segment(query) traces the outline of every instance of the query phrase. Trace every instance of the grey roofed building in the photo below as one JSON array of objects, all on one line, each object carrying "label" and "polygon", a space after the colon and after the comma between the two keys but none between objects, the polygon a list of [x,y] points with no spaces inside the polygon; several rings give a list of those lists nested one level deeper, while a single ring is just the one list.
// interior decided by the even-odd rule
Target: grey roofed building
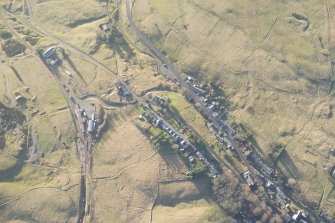
[{"label": "grey roofed building", "polygon": [[190,86],[193,91],[201,96],[204,96],[206,94],[206,90],[205,92],[203,89],[199,88],[194,85],[193,86],[191,82],[187,80],[186,83]]},{"label": "grey roofed building", "polygon": [[127,88],[124,84],[122,84],[118,87],[119,91],[123,97],[127,97],[131,95],[130,94]]},{"label": "grey roofed building", "polygon": [[43,53],[43,57],[46,58],[50,57],[54,52],[55,54],[55,48],[51,47]]},{"label": "grey roofed building", "polygon": [[94,131],[94,121],[93,120],[89,120],[88,122],[88,126],[87,130],[90,134],[91,133]]},{"label": "grey roofed building", "polygon": [[218,171],[211,165],[209,165],[209,167],[210,173],[214,176],[212,177],[216,177],[218,173]]},{"label": "grey roofed building", "polygon": [[305,216],[303,212],[304,211],[299,210],[297,213],[292,216],[292,220],[295,222],[306,222],[303,220],[305,217]]},{"label": "grey roofed building", "polygon": [[248,159],[252,162],[258,167],[260,172],[263,172],[261,173],[267,176],[270,177],[273,175],[273,169],[272,169],[269,167],[264,163],[262,161],[254,152],[252,152],[248,155],[247,159]]},{"label": "grey roofed building", "polygon": [[182,140],[180,143],[183,148],[186,148],[190,145],[188,141],[186,140]]},{"label": "grey roofed building", "polygon": [[157,118],[155,121],[155,125],[158,126],[162,123],[162,118]]},{"label": "grey roofed building", "polygon": [[164,98],[163,98],[159,96],[154,96],[154,100],[159,104],[164,104],[165,101]]},{"label": "grey roofed building", "polygon": [[109,29],[107,25],[105,24],[102,25],[102,30],[106,32],[107,31],[109,31]]},{"label": "grey roofed building", "polygon": [[248,171],[244,173],[243,172],[243,177],[248,185],[249,186],[253,186],[254,184],[254,182],[251,176],[249,171]]},{"label": "grey roofed building", "polygon": [[17,97],[15,98],[18,103],[20,103],[26,101],[27,99],[21,95],[17,95],[19,96],[15,96]]}]

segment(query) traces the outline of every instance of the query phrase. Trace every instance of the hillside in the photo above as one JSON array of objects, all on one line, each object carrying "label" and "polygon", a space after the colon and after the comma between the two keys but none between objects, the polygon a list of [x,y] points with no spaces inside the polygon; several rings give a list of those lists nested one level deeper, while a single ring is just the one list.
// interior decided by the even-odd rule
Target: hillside
[{"label": "hillside", "polygon": [[[255,139],[260,151],[272,166],[276,165],[273,160],[278,160],[278,166],[284,174],[297,180],[297,190],[303,194],[309,202],[322,210],[331,210],[334,206],[334,180],[329,177],[329,172],[334,164],[334,130],[335,120],[333,116],[334,101],[333,76],[333,55],[335,51],[333,33],[335,28],[332,19],[335,15],[335,4],[330,1],[221,1],[217,0],[209,1],[192,0],[184,1],[150,0],[136,0],[133,4],[132,13],[136,23],[155,45],[170,57],[179,70],[204,81],[218,84],[229,100],[229,120],[233,123],[242,124]],[[279,156],[273,151],[278,144],[286,150]]]},{"label": "hillside", "polygon": [[0,0],[0,222],[135,222],[239,222],[243,221],[281,223],[286,216],[290,219],[301,209],[310,221],[330,222],[335,219],[335,132],[334,54],[335,50],[335,2],[328,0],[281,0],[228,1],[222,0]]}]

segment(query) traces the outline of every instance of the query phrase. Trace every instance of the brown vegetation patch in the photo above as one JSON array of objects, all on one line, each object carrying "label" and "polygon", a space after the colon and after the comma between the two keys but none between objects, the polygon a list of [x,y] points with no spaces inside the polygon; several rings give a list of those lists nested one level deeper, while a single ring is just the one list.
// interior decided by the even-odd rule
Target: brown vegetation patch
[{"label": "brown vegetation patch", "polygon": [[14,56],[25,52],[26,48],[23,44],[16,40],[12,39],[6,41],[2,48],[5,52],[7,56],[12,57]]}]

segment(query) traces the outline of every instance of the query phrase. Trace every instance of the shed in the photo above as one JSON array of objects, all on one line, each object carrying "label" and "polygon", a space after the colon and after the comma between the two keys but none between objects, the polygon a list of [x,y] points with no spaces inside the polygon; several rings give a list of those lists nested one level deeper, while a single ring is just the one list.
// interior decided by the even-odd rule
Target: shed
[{"label": "shed", "polygon": [[54,52],[55,54],[55,48],[51,47],[50,48],[46,50],[43,54],[43,57],[46,58],[50,57]]},{"label": "shed", "polygon": [[92,133],[94,130],[94,121],[93,120],[89,120],[88,123],[88,128],[87,129],[89,133]]}]

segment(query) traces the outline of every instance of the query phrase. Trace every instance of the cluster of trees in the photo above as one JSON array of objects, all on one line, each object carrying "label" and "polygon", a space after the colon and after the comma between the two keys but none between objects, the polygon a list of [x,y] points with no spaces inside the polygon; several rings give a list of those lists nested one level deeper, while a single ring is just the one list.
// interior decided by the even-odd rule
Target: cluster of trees
[{"label": "cluster of trees", "polygon": [[281,218],[278,214],[274,214],[269,206],[263,201],[258,198],[250,189],[246,184],[241,184],[237,178],[227,171],[221,175],[214,179],[212,189],[217,201],[222,208],[229,216],[237,218],[242,217],[259,222],[279,223],[283,222]]}]

